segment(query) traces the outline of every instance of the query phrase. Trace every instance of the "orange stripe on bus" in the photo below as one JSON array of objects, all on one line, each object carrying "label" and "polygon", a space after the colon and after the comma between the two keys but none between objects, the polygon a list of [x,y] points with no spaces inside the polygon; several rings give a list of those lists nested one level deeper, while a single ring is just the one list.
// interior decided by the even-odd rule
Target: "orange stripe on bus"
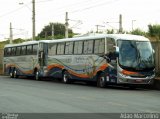
[{"label": "orange stripe on bus", "polygon": [[[71,70],[68,70],[69,73],[75,76],[82,78],[90,78],[92,75],[92,77],[95,76],[98,71],[103,71],[110,65],[106,64],[104,64],[97,69],[99,70],[94,70],[93,68],[93,71],[89,72],[82,73],[80,74],[75,72]],[[58,68],[57,67],[61,69],[65,69],[63,68],[65,67],[59,64],[54,64],[50,65],[46,68],[49,70],[54,68]],[[91,75],[90,76],[90,74],[91,74]]]},{"label": "orange stripe on bus", "polygon": [[68,71],[69,73],[75,76],[82,78],[88,78],[90,77],[86,74],[79,74],[72,71]]},{"label": "orange stripe on bus", "polygon": [[46,68],[49,70],[53,68],[58,68],[56,67],[63,69],[64,67],[64,66],[57,64],[52,64],[54,65],[50,65]]},{"label": "orange stripe on bus", "polygon": [[129,75],[137,75],[139,73],[136,72],[124,70],[122,70],[122,74]]}]

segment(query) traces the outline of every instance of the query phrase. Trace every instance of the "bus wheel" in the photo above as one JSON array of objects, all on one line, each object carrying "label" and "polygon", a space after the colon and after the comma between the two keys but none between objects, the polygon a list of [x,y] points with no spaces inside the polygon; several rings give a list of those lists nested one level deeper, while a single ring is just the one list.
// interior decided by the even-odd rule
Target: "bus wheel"
[{"label": "bus wheel", "polygon": [[106,87],[106,81],[105,76],[102,72],[99,76],[98,74],[97,81],[97,87],[104,88]]},{"label": "bus wheel", "polygon": [[68,77],[68,72],[66,71],[63,72],[63,78],[62,76],[63,80],[62,78],[63,83],[67,83],[66,84],[70,83],[69,76]]}]

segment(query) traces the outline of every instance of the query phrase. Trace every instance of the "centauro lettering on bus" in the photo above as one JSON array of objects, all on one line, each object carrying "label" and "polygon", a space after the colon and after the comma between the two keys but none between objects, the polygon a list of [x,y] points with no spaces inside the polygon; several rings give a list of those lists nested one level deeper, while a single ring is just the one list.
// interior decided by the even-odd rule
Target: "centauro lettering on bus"
[{"label": "centauro lettering on bus", "polygon": [[48,60],[48,66],[47,68],[49,72],[48,73],[49,76],[52,76],[57,77],[62,74],[62,70],[65,69],[69,72],[71,80],[72,79],[78,79],[82,80],[91,79],[95,80],[95,77],[98,71],[108,72],[109,68],[111,68],[109,64],[108,63],[107,64],[105,59],[96,55],[89,56],[85,55],[80,56],[78,55],[72,56],[72,57],[68,55],[69,56],[50,56]]}]

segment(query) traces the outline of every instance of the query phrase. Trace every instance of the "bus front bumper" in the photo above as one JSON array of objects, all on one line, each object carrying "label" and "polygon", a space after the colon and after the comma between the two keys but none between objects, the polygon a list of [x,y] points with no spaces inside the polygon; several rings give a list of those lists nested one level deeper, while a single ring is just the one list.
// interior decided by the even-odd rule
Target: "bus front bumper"
[{"label": "bus front bumper", "polygon": [[153,84],[153,79],[155,78],[155,74],[151,75],[152,76],[147,76],[143,78],[139,77],[133,77],[124,75],[120,73],[118,73],[118,78],[117,83],[120,84]]}]

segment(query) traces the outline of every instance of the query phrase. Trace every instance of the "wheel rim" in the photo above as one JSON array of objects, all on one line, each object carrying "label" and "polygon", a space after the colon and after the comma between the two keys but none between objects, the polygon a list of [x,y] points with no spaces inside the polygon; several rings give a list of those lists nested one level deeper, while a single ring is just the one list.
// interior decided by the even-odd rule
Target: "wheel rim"
[{"label": "wheel rim", "polygon": [[100,77],[100,86],[103,87],[104,87],[105,82],[105,78],[104,77]]},{"label": "wheel rim", "polygon": [[104,75],[102,74],[101,74],[98,79],[97,82],[97,86],[101,88],[105,88],[106,86],[106,80]]},{"label": "wheel rim", "polygon": [[68,81],[67,74],[65,72],[63,78],[64,83],[66,83]]},{"label": "wheel rim", "polygon": [[14,72],[14,78],[16,78],[17,74],[16,69]]},{"label": "wheel rim", "polygon": [[10,71],[10,77],[14,76],[13,75],[12,71],[11,73]]},{"label": "wheel rim", "polygon": [[39,74],[40,73],[36,72],[35,77],[36,80],[40,79],[39,78]]}]

